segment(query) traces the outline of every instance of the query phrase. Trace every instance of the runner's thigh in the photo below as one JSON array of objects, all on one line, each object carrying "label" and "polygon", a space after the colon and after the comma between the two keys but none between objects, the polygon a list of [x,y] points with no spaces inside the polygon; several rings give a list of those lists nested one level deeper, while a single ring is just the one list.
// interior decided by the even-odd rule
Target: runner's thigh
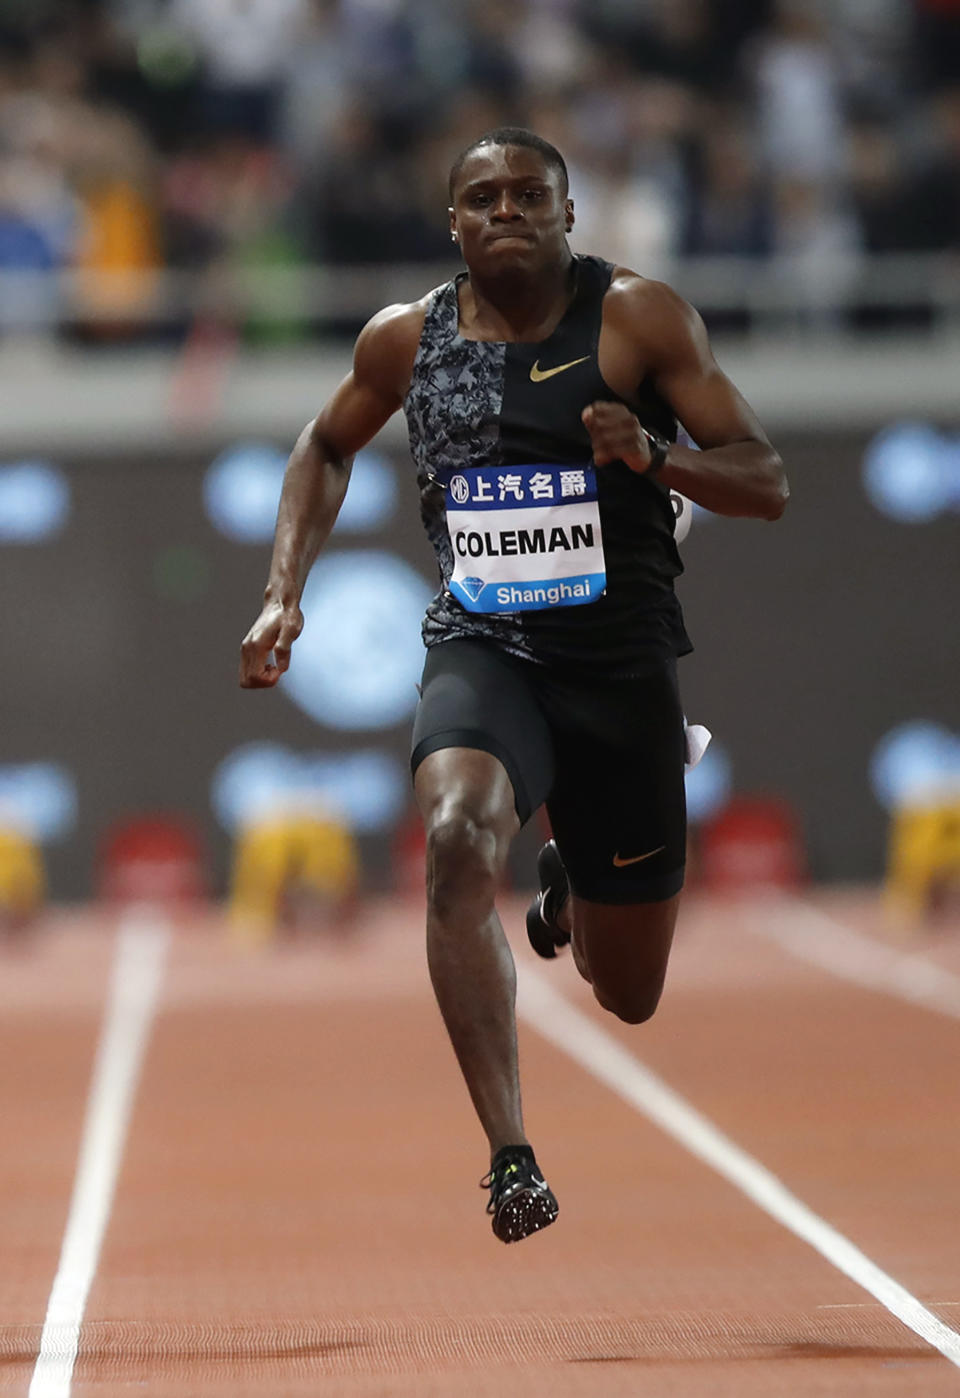
[{"label": "runner's thigh", "polygon": [[556,777],[547,805],[551,824],[575,894],[583,900],[603,904],[653,903],[672,898],[683,885],[686,843],[683,715],[678,691],[675,661],[670,660],[637,678],[559,685],[550,690],[550,708],[556,755]]},{"label": "runner's thigh", "polygon": [[522,825],[544,801],[552,783],[554,769],[553,746],[546,719],[534,693],[530,665],[482,641],[452,640],[432,647],[427,653],[412,740],[411,768],[414,774],[425,757],[444,748],[472,748],[490,753],[502,763],[512,783],[517,815]]}]

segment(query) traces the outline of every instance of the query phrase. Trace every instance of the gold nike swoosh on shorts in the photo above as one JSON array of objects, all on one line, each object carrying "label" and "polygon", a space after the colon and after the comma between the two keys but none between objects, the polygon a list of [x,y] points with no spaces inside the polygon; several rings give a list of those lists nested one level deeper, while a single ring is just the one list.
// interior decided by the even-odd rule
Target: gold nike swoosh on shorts
[{"label": "gold nike swoosh on shorts", "polygon": [[666,849],[665,843],[655,849],[640,855],[625,859],[620,856],[619,853],[615,854],[612,861],[615,867],[625,867],[647,859]]},{"label": "gold nike swoosh on shorts", "polygon": [[540,370],[538,359],[530,369],[530,380],[535,383],[542,382],[578,364],[587,361],[591,356],[587,355],[564,364],[545,370]]}]

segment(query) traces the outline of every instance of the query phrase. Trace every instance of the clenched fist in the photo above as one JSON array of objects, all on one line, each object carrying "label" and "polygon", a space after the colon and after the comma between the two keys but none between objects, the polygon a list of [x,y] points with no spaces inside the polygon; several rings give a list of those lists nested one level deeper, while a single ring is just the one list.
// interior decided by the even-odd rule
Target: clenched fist
[{"label": "clenched fist", "polygon": [[649,441],[636,416],[622,403],[607,401],[595,401],[584,409],[581,416],[591,439],[594,463],[599,467],[615,460],[623,460],[630,469],[642,475],[648,468],[652,459]]},{"label": "clenched fist", "polygon": [[[303,617],[299,607],[295,605],[284,606],[280,601],[267,603],[241,645],[240,686],[246,688],[275,687],[281,675],[289,668],[291,646],[303,629]],[[271,650],[274,657],[274,663],[270,663]]]}]

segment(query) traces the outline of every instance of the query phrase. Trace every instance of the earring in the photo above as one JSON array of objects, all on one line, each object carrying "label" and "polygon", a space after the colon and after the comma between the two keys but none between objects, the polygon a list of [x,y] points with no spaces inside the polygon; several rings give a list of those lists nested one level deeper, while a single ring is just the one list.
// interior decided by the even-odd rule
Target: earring
[{"label": "earring", "polygon": [[458,242],[458,234],[455,232],[451,232],[451,240],[454,244]]}]

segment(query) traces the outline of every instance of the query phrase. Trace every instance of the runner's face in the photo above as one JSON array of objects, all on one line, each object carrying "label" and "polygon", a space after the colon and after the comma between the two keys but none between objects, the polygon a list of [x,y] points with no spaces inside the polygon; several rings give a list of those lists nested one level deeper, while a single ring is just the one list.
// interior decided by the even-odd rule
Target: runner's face
[{"label": "runner's face", "polygon": [[451,230],[456,236],[468,268],[481,273],[527,270],[532,273],[567,256],[566,235],[573,226],[573,202],[563,196],[559,173],[535,150],[518,146],[485,146],[472,153],[464,163],[454,189],[454,205],[450,211]]}]

